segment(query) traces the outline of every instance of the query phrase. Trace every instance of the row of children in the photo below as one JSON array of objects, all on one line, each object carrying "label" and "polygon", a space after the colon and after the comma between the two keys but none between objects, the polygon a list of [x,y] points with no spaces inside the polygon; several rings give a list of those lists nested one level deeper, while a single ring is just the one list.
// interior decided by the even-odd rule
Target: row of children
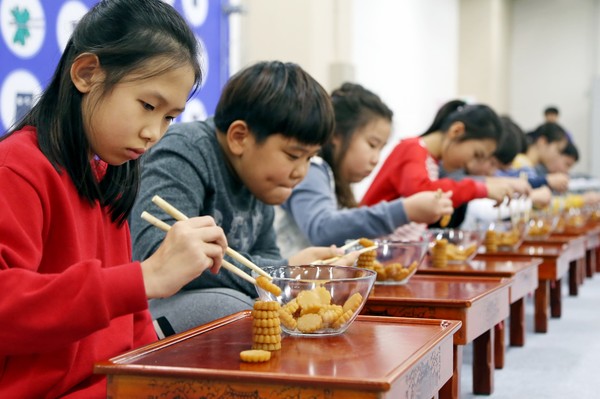
[{"label": "row of children", "polygon": [[[99,398],[107,395],[104,378],[93,374],[93,363],[155,341],[158,336],[151,319],[165,319],[176,333],[243,309],[252,309],[256,288],[220,267],[228,245],[260,266],[307,263],[341,254],[337,246],[350,238],[387,236],[401,229],[418,230],[478,197],[500,202],[506,197],[533,192],[528,182],[516,177],[439,178],[444,170],[450,173],[489,162],[506,140],[502,122],[488,106],[451,102],[442,108],[423,136],[401,141],[390,154],[361,203],[356,202],[350,186],[371,174],[391,133],[393,113],[378,96],[356,84],[345,84],[330,95],[298,65],[262,61],[239,72],[226,83],[213,118],[200,122],[169,124],[182,112],[189,96],[203,80],[196,38],[179,14],[161,0],[102,0],[80,20],[67,45],[52,80],[33,109],[0,140],[0,184],[8,189],[0,191],[0,287],[7,295],[0,305],[0,318],[6,321],[0,336],[0,397],[42,397]],[[153,205],[152,196],[160,195],[191,218],[176,222]],[[145,210],[173,225],[166,234],[140,219]],[[286,225],[295,236],[283,257],[276,240],[286,240]],[[339,262],[352,265],[356,256],[350,253]],[[282,204],[277,222],[274,209]]]}]

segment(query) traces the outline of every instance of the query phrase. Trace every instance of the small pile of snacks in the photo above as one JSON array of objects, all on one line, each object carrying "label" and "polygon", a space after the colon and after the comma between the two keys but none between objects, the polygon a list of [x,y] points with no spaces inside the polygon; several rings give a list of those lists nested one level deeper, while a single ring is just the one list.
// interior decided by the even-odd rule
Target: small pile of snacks
[{"label": "small pile of snacks", "polygon": [[296,297],[281,307],[279,311],[279,317],[283,327],[292,332],[296,331],[305,334],[324,332],[330,329],[337,330],[350,320],[358,310],[363,300],[362,294],[356,292],[349,296],[342,305],[336,304],[331,302],[331,294],[324,286],[319,286],[311,290],[306,290],[300,291]]},{"label": "small pile of snacks", "polygon": [[401,283],[406,282],[415,272],[425,253],[425,243],[407,243],[383,241],[376,242],[365,238],[361,238],[358,243],[365,248],[378,244],[378,249],[360,254],[356,266],[377,272],[376,282]]},{"label": "small pile of snacks", "polygon": [[448,259],[447,252],[448,243],[447,239],[437,239],[431,249],[431,258],[432,266],[436,268],[446,268]]},{"label": "small pile of snacks", "polygon": [[281,329],[279,316],[281,308],[280,304],[275,301],[256,301],[253,306],[252,315],[253,319],[252,324],[252,349],[240,352],[240,359],[245,362],[264,362],[270,360],[271,356],[271,351],[276,351],[281,349]]},{"label": "small pile of snacks", "polygon": [[500,222],[491,226],[490,229],[486,230],[483,242],[487,252],[496,252],[500,250],[508,250],[513,249],[522,243],[523,233],[518,227],[525,228],[522,224],[515,224],[506,221],[504,225]]},{"label": "small pile of snacks", "polygon": [[373,287],[376,277],[376,272],[358,267],[323,264],[297,265],[269,266],[262,269],[272,277],[271,282],[281,289],[281,295],[276,295],[258,286],[259,299],[263,301],[276,301],[281,305],[278,314],[282,332],[294,336],[332,336],[344,333],[358,315]]},{"label": "small pile of snacks", "polygon": [[[430,254],[433,267],[444,267],[449,263],[460,264],[471,260],[476,254],[478,246],[483,242],[485,232],[481,230],[467,230],[448,228],[450,229],[428,229],[430,242],[429,247]],[[490,234],[489,238],[491,246],[495,244],[497,237]]]}]

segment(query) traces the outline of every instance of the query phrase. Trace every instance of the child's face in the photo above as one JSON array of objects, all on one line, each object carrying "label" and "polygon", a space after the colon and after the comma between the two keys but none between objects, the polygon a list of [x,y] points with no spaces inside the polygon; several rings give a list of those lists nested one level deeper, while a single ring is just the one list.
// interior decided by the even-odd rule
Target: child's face
[{"label": "child's face", "polygon": [[561,160],[562,153],[568,144],[568,140],[554,141],[549,143],[543,138],[536,143],[539,150],[540,160],[543,165],[550,171],[552,169],[559,169],[564,167]]},{"label": "child's face", "polygon": [[458,139],[451,139],[442,151],[442,159],[444,167],[448,172],[452,172],[456,170],[463,169],[468,170],[470,165],[472,169],[481,169],[485,170],[489,167],[489,163],[496,148],[496,142],[491,139],[473,139],[462,141]]},{"label": "child's face", "polygon": [[257,144],[253,135],[248,135],[248,141],[244,146],[243,152],[234,166],[239,177],[249,190],[260,200],[267,204],[274,205],[281,204],[287,200],[291,194],[293,188],[305,177],[309,167],[310,160],[320,149],[320,145],[309,145],[303,144],[294,139],[279,134],[270,135],[263,143]]},{"label": "child's face", "polygon": [[346,152],[343,156],[340,168],[340,172],[344,180],[350,183],[360,182],[371,173],[379,161],[380,157],[381,151],[387,142],[391,132],[391,125],[390,121],[384,118],[376,118],[363,127],[357,130],[353,135]]},{"label": "child's face", "polygon": [[549,173],[563,173],[568,174],[570,170],[575,164],[576,162],[574,158],[568,155],[560,154],[560,155],[548,161],[545,165]]},{"label": "child's face", "polygon": [[124,81],[116,85],[112,90],[100,99],[100,89],[98,88],[85,95],[83,101],[83,113],[86,132],[92,153],[111,165],[118,165],[139,157],[162,137],[173,119],[183,111],[188,97],[194,83],[194,74],[191,67],[186,66],[171,70],[159,75],[140,80]]}]

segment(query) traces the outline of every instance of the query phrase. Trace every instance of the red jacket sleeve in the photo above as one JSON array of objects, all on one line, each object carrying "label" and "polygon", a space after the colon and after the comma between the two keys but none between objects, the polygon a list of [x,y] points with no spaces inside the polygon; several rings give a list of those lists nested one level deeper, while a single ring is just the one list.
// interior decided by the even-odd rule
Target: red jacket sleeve
[{"label": "red jacket sleeve", "polygon": [[384,200],[388,201],[400,197],[408,197],[416,193],[424,191],[435,191],[439,189],[445,192],[452,191],[453,206],[457,207],[473,199],[486,197],[487,191],[483,183],[468,178],[460,181],[445,178],[431,181],[427,167],[427,160],[429,156],[426,149],[419,143],[418,138],[401,141],[394,149],[385,161],[376,177],[363,198],[362,203],[366,205],[372,205]]}]

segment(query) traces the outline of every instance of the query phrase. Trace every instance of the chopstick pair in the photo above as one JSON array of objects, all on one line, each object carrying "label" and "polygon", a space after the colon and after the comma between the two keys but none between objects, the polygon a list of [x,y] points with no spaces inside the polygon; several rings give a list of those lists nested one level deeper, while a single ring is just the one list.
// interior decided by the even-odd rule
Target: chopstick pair
[{"label": "chopstick pair", "polygon": [[[325,265],[330,264],[338,260],[345,255],[335,256],[327,259],[321,260],[316,260],[310,263],[312,265]],[[339,249],[345,250],[344,251],[358,244],[360,240],[356,239],[346,244]],[[371,251],[377,249],[379,245],[375,245],[363,248],[357,251],[359,255],[363,253]]]},{"label": "chopstick pair", "polygon": [[[152,202],[175,219],[179,221],[190,219],[173,206],[156,194],[152,199]],[[227,254],[257,273],[270,281],[273,279],[266,272],[243,256],[228,246],[226,252]],[[246,273],[231,263],[223,259],[222,266],[226,269],[244,279],[252,284],[257,285],[256,279]],[[156,227],[166,232],[166,231],[170,230],[171,226],[148,212],[144,211],[141,215],[142,219],[143,219]]]}]

